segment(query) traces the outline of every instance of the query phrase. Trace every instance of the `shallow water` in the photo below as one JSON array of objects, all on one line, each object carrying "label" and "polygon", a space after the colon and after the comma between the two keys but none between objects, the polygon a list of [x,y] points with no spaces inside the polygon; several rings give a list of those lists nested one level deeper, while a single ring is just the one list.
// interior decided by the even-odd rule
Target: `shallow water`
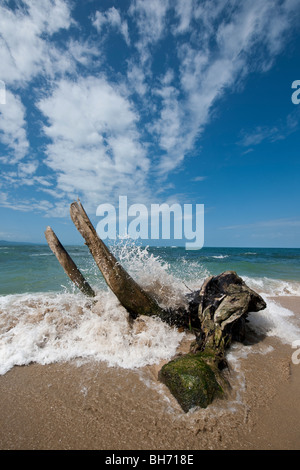
[{"label": "shallow water", "polygon": [[[128,320],[128,314],[108,288],[86,247],[68,247],[68,251],[97,294],[96,303],[86,299],[72,284],[47,246],[39,245],[22,246],[1,246],[0,253],[1,270],[0,275],[0,374],[4,374],[15,365],[24,365],[33,362],[44,364],[75,359],[104,361],[110,366],[118,366],[129,370],[157,363],[162,360],[169,360],[175,353],[185,334],[157,319],[142,317],[132,325]],[[125,241],[112,247],[116,256],[133,277],[165,307],[182,305],[185,301],[185,294],[194,289],[199,289],[205,278],[229,269],[236,270],[249,286],[261,293],[269,305],[265,311],[249,314],[250,326],[257,333],[276,337],[286,344],[300,338],[300,327],[294,314],[269,297],[281,295],[300,295],[300,273],[299,268],[300,250],[232,248],[204,249],[198,252],[185,250],[181,248],[144,248]]]}]

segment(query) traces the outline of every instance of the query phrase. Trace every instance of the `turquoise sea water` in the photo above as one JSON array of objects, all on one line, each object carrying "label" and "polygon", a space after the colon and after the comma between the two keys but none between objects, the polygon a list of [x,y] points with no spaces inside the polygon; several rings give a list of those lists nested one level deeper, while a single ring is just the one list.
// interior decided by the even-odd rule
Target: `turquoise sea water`
[{"label": "turquoise sea water", "polygon": [[[105,361],[108,365],[126,368],[137,368],[172,358],[185,334],[153,317],[144,317],[132,325],[128,320],[128,314],[108,288],[87,247],[83,245],[66,247],[73,260],[96,292],[96,303],[86,298],[71,282],[47,245],[2,245],[0,247],[0,374],[4,374],[14,366],[35,362],[45,364],[60,361]],[[165,307],[182,305],[188,292],[200,288],[206,277],[228,270],[235,270],[250,287],[260,293],[266,299],[267,307],[263,312],[249,314],[249,326],[259,333],[280,338],[283,342],[291,344],[300,338],[300,318],[291,311],[284,308],[275,300],[279,295],[291,296],[300,295],[300,249],[230,248],[204,248],[198,251],[187,251],[183,248],[146,248],[132,244],[125,240],[112,247],[114,254],[137,282],[155,297],[160,304]]]},{"label": "turquoise sea water", "polygon": [[[183,248],[150,247],[146,249],[139,247],[139,249],[123,246],[121,250],[121,261],[129,271],[139,260],[140,264],[152,257],[160,261],[168,272],[186,283],[190,282],[194,283],[201,282],[203,276],[214,275],[226,270],[235,270],[241,277],[251,278],[269,285],[274,281],[279,286],[281,280],[286,287],[290,283],[291,293],[296,293],[297,284],[300,283],[300,249],[250,248],[205,248],[195,251],[187,251]],[[9,245],[0,247],[0,295],[45,292],[75,291],[73,286],[47,245]],[[93,287],[100,289],[105,286],[102,276],[86,246],[70,246],[66,248],[76,264]],[[116,246],[114,250],[118,257],[120,251]],[[155,268],[148,276],[156,276]]]}]

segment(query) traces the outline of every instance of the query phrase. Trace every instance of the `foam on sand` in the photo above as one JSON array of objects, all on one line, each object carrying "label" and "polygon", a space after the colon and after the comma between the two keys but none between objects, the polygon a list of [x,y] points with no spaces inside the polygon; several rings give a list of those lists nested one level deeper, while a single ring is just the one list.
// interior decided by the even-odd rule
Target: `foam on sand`
[{"label": "foam on sand", "polygon": [[15,365],[25,365],[33,362],[44,364],[81,358],[98,361],[104,361],[111,366],[119,366],[123,368],[136,368],[149,364],[153,364],[163,359],[168,359],[173,356],[183,336],[178,330],[169,326],[156,318],[142,317],[132,325],[128,320],[128,314],[112,293],[103,291],[98,295],[96,304],[91,303],[79,294],[37,294],[15,295],[0,297],[0,374],[4,374]]}]

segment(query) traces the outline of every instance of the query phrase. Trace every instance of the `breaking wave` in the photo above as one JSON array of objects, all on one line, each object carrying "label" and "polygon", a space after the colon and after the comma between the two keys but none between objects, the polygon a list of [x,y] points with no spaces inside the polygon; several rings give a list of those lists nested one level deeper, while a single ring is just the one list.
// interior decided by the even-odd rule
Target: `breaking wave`
[{"label": "breaking wave", "polygon": [[[138,368],[172,358],[184,337],[183,333],[157,319],[143,316],[133,323],[129,321],[128,314],[105,284],[99,273],[93,277],[93,286],[98,294],[94,301],[88,300],[80,293],[68,286],[59,292],[30,292],[0,296],[0,374],[4,374],[15,365],[24,365],[34,362],[41,364],[48,364],[53,362],[75,360],[104,361],[110,366],[117,366],[125,368]],[[204,281],[211,273],[199,258],[189,258],[184,254],[177,254],[175,249],[167,251],[165,256],[124,239],[112,247],[112,251],[131,276],[147,291],[152,294],[163,307],[176,307],[184,305],[186,301],[185,295],[192,290],[198,290]],[[258,277],[242,276],[246,283],[264,297],[268,306],[266,310],[249,316],[251,326],[255,331],[280,338],[282,341],[289,342],[300,338],[300,330],[292,311],[282,308],[272,297],[283,295],[300,295],[300,282]],[[82,265],[82,271],[90,272],[98,269],[87,263]],[[51,260],[51,256],[43,258]]]}]

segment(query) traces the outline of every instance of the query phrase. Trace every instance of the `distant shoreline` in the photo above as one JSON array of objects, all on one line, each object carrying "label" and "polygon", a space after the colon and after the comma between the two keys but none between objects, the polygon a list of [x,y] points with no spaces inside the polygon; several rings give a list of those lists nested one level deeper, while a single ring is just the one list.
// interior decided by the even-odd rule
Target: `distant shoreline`
[{"label": "distant shoreline", "polygon": [[10,241],[0,240],[0,246],[11,246],[34,245],[46,245],[46,243],[40,243],[28,242],[24,242]]}]

